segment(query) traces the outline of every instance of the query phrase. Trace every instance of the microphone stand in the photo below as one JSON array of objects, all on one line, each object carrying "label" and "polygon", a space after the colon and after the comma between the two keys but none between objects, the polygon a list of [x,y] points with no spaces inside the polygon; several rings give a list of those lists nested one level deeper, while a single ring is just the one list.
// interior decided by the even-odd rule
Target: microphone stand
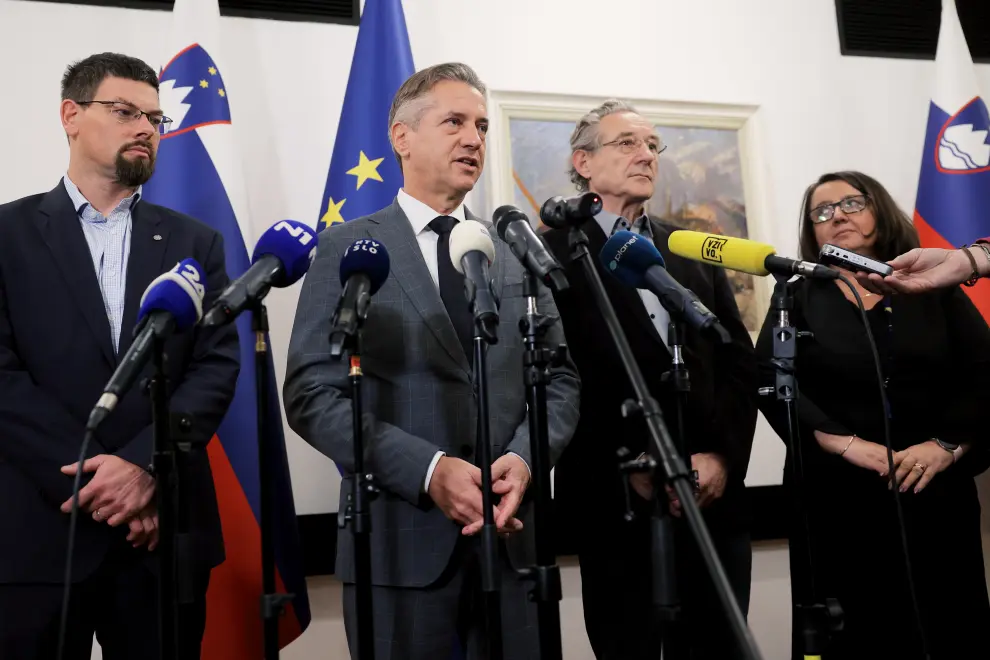
[{"label": "microphone stand", "polygon": [[264,655],[265,660],[276,660],[280,654],[278,621],[286,605],[293,599],[294,594],[280,594],[276,592],[275,575],[274,526],[274,501],[275,465],[272,448],[266,440],[268,428],[268,408],[269,386],[266,337],[269,330],[267,310],[260,298],[251,303],[252,329],[255,334],[255,366],[258,450],[260,489],[260,518],[262,569],[262,579],[261,614],[263,619]]},{"label": "microphone stand", "polygon": [[478,401],[477,440],[476,452],[482,480],[482,491],[483,525],[481,531],[481,580],[485,603],[486,632],[488,648],[487,660],[502,660],[503,656],[500,585],[498,561],[498,537],[493,511],[494,507],[491,474],[492,456],[491,452],[487,372],[487,344],[497,343],[496,327],[486,327],[485,319],[474,313],[474,306],[477,290],[470,279],[465,279],[465,295],[473,316],[473,377]]},{"label": "microphone stand", "polygon": [[153,466],[156,482],[156,505],[158,512],[159,543],[158,552],[160,564],[158,586],[159,624],[159,647],[161,660],[178,660],[177,571],[176,551],[178,530],[176,520],[178,490],[175,447],[172,442],[166,378],[164,370],[164,339],[156,332],[153,338],[153,355],[154,373],[148,384],[152,406],[153,438]]},{"label": "microphone stand", "polygon": [[363,414],[361,352],[362,347],[361,326],[366,318],[370,303],[370,295],[358,300],[355,309],[356,322],[350,330],[332,331],[330,337],[332,359],[339,359],[343,351],[349,351],[349,376],[351,387],[354,464],[354,474],[351,493],[347,495],[347,506],[338,515],[338,529],[344,529],[350,525],[355,551],[355,588],[357,623],[357,660],[375,660],[374,639],[370,536],[372,531],[371,502],[377,497],[379,490],[374,475],[366,471],[364,464]]},{"label": "microphone stand", "polygon": [[[669,509],[671,500],[663,486],[662,480],[654,473],[653,483],[654,505],[651,527],[653,581],[653,601],[666,630],[661,643],[664,650],[687,651],[676,624],[681,619],[682,611],[678,590],[676,553],[678,526]],[[672,357],[671,369],[662,375],[662,381],[670,383],[675,394],[677,443],[676,448],[679,456],[690,465],[690,456],[686,437],[685,412],[690,384],[689,372],[683,357],[683,342],[684,332],[682,323],[672,316],[669,323],[667,341]],[[692,470],[692,487],[695,494],[698,488],[697,472]]]},{"label": "microphone stand", "polygon": [[822,656],[832,636],[841,631],[843,624],[843,613],[840,605],[836,599],[821,600],[814,574],[815,561],[810,519],[807,508],[807,485],[804,473],[802,445],[800,439],[797,409],[798,389],[795,377],[795,364],[797,353],[797,338],[811,334],[797,331],[791,324],[790,315],[793,309],[793,300],[788,281],[790,275],[774,275],[776,282],[772,299],[772,309],[775,314],[773,345],[773,365],[775,369],[775,388],[760,388],[760,395],[766,395],[775,390],[777,400],[785,403],[788,423],[788,446],[790,450],[792,475],[795,484],[794,495],[797,523],[801,528],[805,551],[800,561],[804,562],[803,570],[794,570],[796,561],[792,559],[792,577],[796,602],[794,606],[795,617],[800,633],[804,657],[808,660]]},{"label": "microphone stand", "polygon": [[623,415],[638,412],[644,415],[655,453],[663,469],[667,482],[671,484],[682,504],[682,508],[727,615],[738,645],[747,660],[760,660],[761,656],[732,591],[727,577],[695,499],[692,481],[684,462],[678,454],[657,403],[650,395],[643,377],[588,251],[588,238],[577,224],[572,224],[569,233],[569,244],[572,259],[579,262],[590,284],[597,306],[602,313],[637,398],[623,403]]},{"label": "microphone stand", "polygon": [[524,353],[524,380],[527,387],[527,397],[533,478],[536,493],[534,511],[534,535],[536,554],[536,565],[519,571],[524,579],[534,580],[534,588],[530,593],[537,606],[541,660],[562,660],[559,602],[562,597],[561,579],[551,536],[552,522],[552,507],[546,389],[551,380],[550,367],[562,364],[566,357],[566,347],[562,345],[555,350],[539,347],[545,331],[558,319],[537,313],[538,284],[535,277],[528,269],[524,269],[523,294],[527,301],[527,313],[519,322],[526,349]]}]

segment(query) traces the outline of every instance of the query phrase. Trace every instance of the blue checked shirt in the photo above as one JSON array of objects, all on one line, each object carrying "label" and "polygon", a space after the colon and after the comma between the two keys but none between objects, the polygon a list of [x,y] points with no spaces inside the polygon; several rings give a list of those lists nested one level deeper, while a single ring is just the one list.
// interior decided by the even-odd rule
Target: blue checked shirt
[{"label": "blue checked shirt", "polygon": [[141,197],[141,186],[132,195],[122,200],[108,216],[104,216],[92,206],[66,174],[63,182],[77,212],[93,261],[110,327],[114,351],[118,352],[122,320],[125,305],[126,275],[130,249],[132,226],[132,209]]}]

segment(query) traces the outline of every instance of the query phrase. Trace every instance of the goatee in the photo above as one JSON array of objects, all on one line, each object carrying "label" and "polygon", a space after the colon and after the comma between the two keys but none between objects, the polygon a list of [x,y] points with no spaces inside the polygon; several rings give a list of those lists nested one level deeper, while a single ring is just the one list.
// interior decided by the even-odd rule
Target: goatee
[{"label": "goatee", "polygon": [[[155,165],[155,155],[150,144],[137,143],[126,145],[120,149],[115,159],[116,181],[124,186],[132,188],[146,183],[154,173]],[[149,155],[145,158],[139,157],[128,159],[124,154],[129,148],[140,147],[146,149]]]}]

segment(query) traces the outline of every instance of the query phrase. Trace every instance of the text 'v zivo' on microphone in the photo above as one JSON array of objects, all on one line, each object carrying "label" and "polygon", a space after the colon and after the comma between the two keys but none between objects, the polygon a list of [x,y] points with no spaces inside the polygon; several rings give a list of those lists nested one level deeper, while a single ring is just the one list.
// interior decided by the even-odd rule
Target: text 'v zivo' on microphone
[{"label": "text 'v zivo' on microphone", "polygon": [[390,259],[384,244],[370,238],[355,240],[343,253],[339,267],[339,275],[343,289],[332,317],[330,339],[332,357],[337,358],[341,356],[347,338],[354,336],[367,316],[371,298],[387,280],[390,270]]},{"label": "text 'v zivo' on microphone", "polygon": [[252,259],[252,265],[238,278],[229,284],[203,318],[203,326],[220,326],[231,322],[247,308],[263,300],[273,286],[278,288],[290,286],[301,278],[308,270],[315,256],[318,240],[316,232],[306,224],[292,220],[283,220],[266,230],[257,242]]},{"label": "text 'v zivo' on microphone", "polygon": [[549,198],[541,207],[540,216],[543,223],[552,228],[563,229],[579,225],[597,215],[602,209],[602,199],[595,193],[587,192],[583,194],[568,198],[557,196]]},{"label": "text 'v zivo' on microphone", "polygon": [[772,274],[784,276],[800,275],[808,278],[821,279],[837,279],[840,274],[824,265],[777,256],[775,248],[771,245],[745,239],[685,230],[673,231],[668,240],[668,246],[671,252],[683,257],[708,264],[761,276]]},{"label": "text 'v zivo' on microphone", "polygon": [[205,295],[205,276],[202,268],[196,260],[190,258],[178,263],[172,270],[157,277],[146,289],[141,300],[134,340],[122,359],[89,417],[86,431],[95,431],[98,426],[113,410],[119,401],[134,385],[145,365],[152,357],[155,337],[163,341],[175,332],[182,332],[195,326],[202,316],[202,306]]},{"label": "text 'v zivo' on microphone", "polygon": [[528,217],[516,207],[508,205],[497,208],[493,215],[493,221],[498,235],[510,248],[519,261],[538,279],[555,292],[566,290],[569,285],[561,265],[547,248],[534,231]]},{"label": "text 'v zivo' on microphone", "polygon": [[622,283],[635,288],[648,290],[655,294],[664,308],[669,312],[673,320],[685,323],[702,333],[722,343],[728,342],[730,338],[718,319],[697,297],[694,293],[680,284],[667,272],[662,255],[652,243],[641,236],[629,231],[617,231],[606,243],[599,255],[600,261],[607,270]]},{"label": "text 'v zivo' on microphone", "polygon": [[487,342],[491,344],[497,343],[497,326],[499,322],[498,308],[490,285],[488,268],[495,258],[494,244],[487,229],[482,223],[472,220],[465,220],[457,223],[451,232],[449,239],[450,257],[455,269],[465,276],[465,295],[473,316],[476,328]]}]

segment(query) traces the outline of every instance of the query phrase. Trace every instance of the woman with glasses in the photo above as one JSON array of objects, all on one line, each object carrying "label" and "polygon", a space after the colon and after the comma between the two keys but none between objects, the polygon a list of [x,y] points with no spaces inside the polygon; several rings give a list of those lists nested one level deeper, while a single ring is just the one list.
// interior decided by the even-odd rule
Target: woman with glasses
[{"label": "woman with glasses", "polygon": [[[904,530],[925,640],[932,660],[986,657],[984,636],[990,627],[990,613],[981,545],[980,508],[974,477],[990,466],[980,408],[989,400],[990,330],[976,308],[958,287],[907,297],[885,297],[863,289],[850,272],[846,274],[861,297],[880,358],[887,409],[882,404],[873,354],[854,295],[839,280],[804,280],[793,283],[793,327],[813,334],[797,339],[796,378],[799,391],[798,415],[813,565],[810,576],[803,528],[796,524],[791,533],[792,594],[796,603],[802,602],[801,586],[813,577],[818,602],[835,597],[844,611],[845,628],[835,639],[827,658],[923,658],[923,641],[916,624],[892,485],[899,491],[905,521]],[[801,259],[817,262],[821,247],[828,243],[885,262],[919,245],[918,233],[884,188],[874,179],[857,171],[825,174],[805,191],[800,219]],[[766,318],[757,346],[762,385],[773,386],[773,313]],[[762,410],[780,438],[789,438],[785,404],[768,396],[761,403]],[[889,472],[883,417],[888,417],[895,472]],[[789,450],[784,485],[796,487]],[[801,657],[800,620],[795,616],[795,656]]]}]

